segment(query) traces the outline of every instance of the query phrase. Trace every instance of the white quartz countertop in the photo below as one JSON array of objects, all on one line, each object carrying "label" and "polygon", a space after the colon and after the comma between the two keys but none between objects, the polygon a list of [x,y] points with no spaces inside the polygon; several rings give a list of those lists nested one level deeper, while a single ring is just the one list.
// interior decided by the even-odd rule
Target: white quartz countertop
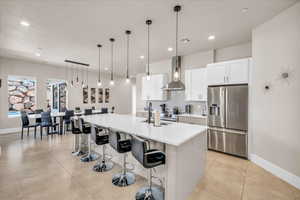
[{"label": "white quartz countertop", "polygon": [[178,146],[186,142],[191,139],[200,134],[206,133],[207,126],[189,124],[174,122],[163,122],[169,124],[158,127],[156,127],[152,124],[145,123],[145,118],[142,118],[131,115],[109,114],[100,114],[102,115],[97,115],[81,116],[85,121],[96,125],[110,128],[130,134],[142,137],[148,139],[171,145]]}]

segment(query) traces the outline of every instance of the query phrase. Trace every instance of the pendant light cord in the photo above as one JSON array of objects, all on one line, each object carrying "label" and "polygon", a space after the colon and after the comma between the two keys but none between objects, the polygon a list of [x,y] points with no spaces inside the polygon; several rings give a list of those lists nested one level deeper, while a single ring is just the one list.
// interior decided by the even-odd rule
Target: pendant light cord
[{"label": "pendant light cord", "polygon": [[128,80],[129,76],[129,34],[131,33],[127,32],[127,66],[126,77]]},{"label": "pendant light cord", "polygon": [[146,20],[147,28],[147,74],[149,77],[150,73],[150,25],[152,24],[152,20]]},{"label": "pendant light cord", "polygon": [[176,37],[175,48],[176,62],[176,68],[175,72],[178,72],[178,12],[180,11],[177,11],[176,14]]},{"label": "pendant light cord", "polygon": [[147,33],[148,37],[147,42],[147,68],[148,66],[147,72],[148,70],[147,75],[150,75],[150,69],[149,65],[150,59],[150,24],[148,24],[148,28]]},{"label": "pendant light cord", "polygon": [[89,78],[89,72],[87,67],[86,69],[86,73],[87,79],[86,88],[88,88]]},{"label": "pendant light cord", "polygon": [[112,38],[110,39],[111,43],[111,81],[113,81],[113,42],[115,41],[114,38]]},{"label": "pendant light cord", "polygon": [[98,45],[99,50],[99,54],[98,65],[99,65],[98,68],[99,66],[98,78],[98,82],[102,81],[101,80],[100,73],[100,51],[101,45]]}]

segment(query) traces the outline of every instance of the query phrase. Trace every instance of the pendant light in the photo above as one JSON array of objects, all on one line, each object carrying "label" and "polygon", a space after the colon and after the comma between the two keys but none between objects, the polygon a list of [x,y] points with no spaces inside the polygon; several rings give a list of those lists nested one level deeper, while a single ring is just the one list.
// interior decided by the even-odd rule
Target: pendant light
[{"label": "pendant light", "polygon": [[79,67],[77,67],[77,68],[76,72],[77,70],[76,75],[76,85],[79,86]]},{"label": "pendant light", "polygon": [[181,6],[180,5],[176,5],[174,8],[174,12],[176,13],[176,32],[175,30],[176,35],[175,37],[176,39],[175,44],[175,48],[176,64],[175,71],[173,77],[174,75],[174,81],[178,81],[180,77],[178,76],[180,76],[178,67],[179,63],[178,58],[178,15],[181,9]]},{"label": "pendant light", "polygon": [[110,85],[114,85],[113,69],[113,44],[115,40],[114,38],[110,38],[111,46],[111,76]]},{"label": "pendant light", "polygon": [[68,64],[69,63],[66,63],[65,74],[65,82],[67,86],[68,84],[69,72],[68,69],[69,71]]},{"label": "pendant light", "polygon": [[98,74],[98,82],[97,83],[98,87],[101,87],[102,84],[100,74],[100,48],[103,46],[99,44],[97,46],[99,50],[99,61],[98,65],[99,63]]},{"label": "pendant light", "polygon": [[178,56],[178,17],[180,10],[181,12],[181,7],[180,5],[176,5],[174,8],[174,12],[176,13],[176,29],[175,34],[176,32],[175,39],[176,37],[175,46],[175,58],[172,59],[172,80],[167,85],[162,88],[163,90],[172,91],[180,91],[185,90],[185,86],[181,80],[180,81],[181,67],[181,58],[182,57]]},{"label": "pendant light", "polygon": [[68,65],[71,66],[69,68],[71,76],[70,79],[70,87],[73,87],[74,85],[73,79],[74,73],[72,64]]},{"label": "pendant light", "polygon": [[149,80],[150,80],[150,58],[149,54],[150,55],[149,51],[150,47],[150,25],[152,24],[152,20],[148,19],[147,21],[146,19],[147,29],[147,75],[146,79]]},{"label": "pendant light", "polygon": [[71,66],[71,87],[74,87],[74,79],[73,81],[74,73],[74,69],[72,64]]},{"label": "pendant light", "polygon": [[127,66],[126,71],[126,83],[129,83],[130,82],[129,73],[129,37],[131,33],[131,32],[130,30],[126,30],[125,32],[127,36],[127,57],[126,68]]},{"label": "pendant light", "polygon": [[85,87],[84,80],[84,70],[82,67],[81,71],[81,75],[82,79],[81,82],[81,87],[84,88]]},{"label": "pendant light", "polygon": [[86,84],[85,88],[89,88],[88,83],[89,85],[89,70],[87,66],[86,71]]}]

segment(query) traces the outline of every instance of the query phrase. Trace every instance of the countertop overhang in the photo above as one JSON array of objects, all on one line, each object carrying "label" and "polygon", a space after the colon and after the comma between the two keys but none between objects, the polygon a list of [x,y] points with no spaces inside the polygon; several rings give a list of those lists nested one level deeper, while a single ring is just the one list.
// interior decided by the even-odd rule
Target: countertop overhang
[{"label": "countertop overhang", "polygon": [[157,127],[152,124],[145,123],[145,118],[142,118],[131,115],[111,114],[100,114],[102,115],[97,115],[81,116],[85,121],[99,126],[111,128],[116,130],[141,137],[170,145],[179,146],[200,134],[206,134],[207,126],[198,125],[190,124],[175,122],[168,122],[168,125],[164,125]]}]

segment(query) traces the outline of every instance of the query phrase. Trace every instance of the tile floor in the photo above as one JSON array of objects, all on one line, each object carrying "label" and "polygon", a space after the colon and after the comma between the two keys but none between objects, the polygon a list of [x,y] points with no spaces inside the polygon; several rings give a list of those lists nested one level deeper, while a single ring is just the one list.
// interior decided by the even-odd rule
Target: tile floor
[{"label": "tile floor", "polygon": [[[95,163],[83,163],[71,155],[72,141],[72,135],[62,136],[47,137],[42,141],[25,136],[23,141],[20,140],[19,135],[13,134],[0,136],[0,200],[90,200],[111,200],[120,199],[125,200],[134,199],[135,192],[146,182],[143,178],[137,177],[137,183],[127,188],[119,188],[111,185],[111,176],[121,169],[117,166],[110,172],[102,174],[93,172],[91,168]],[[200,182],[191,195],[187,200],[300,200],[300,191],[281,180],[252,163],[248,161],[218,153],[209,151],[208,154],[206,172],[204,179]]]}]

